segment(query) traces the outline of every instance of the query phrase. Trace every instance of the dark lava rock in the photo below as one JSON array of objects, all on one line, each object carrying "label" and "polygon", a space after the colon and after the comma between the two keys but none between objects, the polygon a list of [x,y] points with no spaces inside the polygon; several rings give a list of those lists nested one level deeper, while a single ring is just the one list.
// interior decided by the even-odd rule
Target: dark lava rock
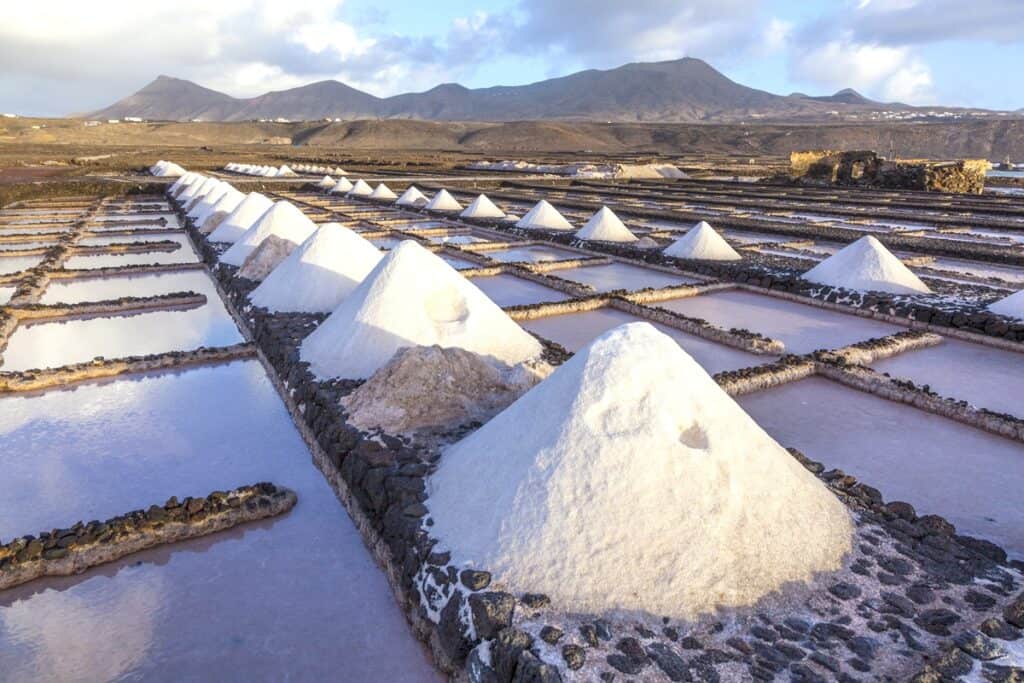
[{"label": "dark lava rock", "polygon": [[820,652],[813,652],[809,655],[809,659],[826,668],[834,672],[839,672],[841,668],[840,662],[836,658]]},{"label": "dark lava rock", "polygon": [[877,575],[879,582],[884,585],[891,586],[902,585],[905,581],[902,577],[885,571],[880,571]]},{"label": "dark lava rock", "polygon": [[781,640],[775,642],[774,645],[775,649],[785,655],[788,659],[796,661],[806,657],[806,653],[802,648],[787,642]]},{"label": "dark lava rock", "polygon": [[731,637],[726,640],[726,642],[729,646],[741,653],[745,655],[749,655],[753,654],[753,649],[746,641],[738,637]]},{"label": "dark lava rock", "polygon": [[845,582],[839,582],[829,587],[828,589],[830,593],[841,600],[847,600],[859,597],[862,592],[860,588],[853,584]]},{"label": "dark lava rock", "polygon": [[960,617],[955,613],[948,609],[944,608],[936,608],[923,611],[915,620],[915,623],[924,630],[935,635],[944,636],[951,635],[948,627],[960,621]]},{"label": "dark lava rock", "polygon": [[932,667],[936,671],[941,674],[944,680],[952,680],[970,673],[974,665],[974,660],[960,649],[954,648],[949,651],[940,658]]},{"label": "dark lava rock", "polygon": [[463,585],[468,588],[475,591],[484,589],[490,584],[491,576],[490,572],[467,569],[460,571],[460,580]]},{"label": "dark lava rock", "polygon": [[596,628],[591,624],[582,624],[579,628],[580,635],[589,646],[593,647],[597,647],[599,644]]},{"label": "dark lava rock", "polygon": [[879,645],[878,641],[868,637],[862,636],[857,636],[847,641],[847,647],[861,659],[869,662],[875,658]]},{"label": "dark lava rock", "polygon": [[775,630],[758,625],[752,625],[749,633],[759,639],[768,642],[773,642],[779,638],[779,637]]},{"label": "dark lava rock", "polygon": [[987,661],[1006,655],[1006,651],[999,645],[985,634],[978,631],[965,631],[954,637],[954,644],[959,648],[976,659]]},{"label": "dark lava rock", "polygon": [[701,650],[704,646],[700,640],[692,636],[686,636],[679,640],[680,648],[688,650]]},{"label": "dark lava rock", "polygon": [[783,623],[789,628],[799,633],[806,634],[810,629],[811,625],[805,620],[795,617],[790,617],[785,619]]},{"label": "dark lava rock", "polygon": [[914,584],[907,589],[906,593],[909,598],[919,605],[923,605],[931,603],[934,599],[934,592],[930,586],[923,584]]},{"label": "dark lava rock", "polygon": [[1008,623],[1019,628],[1024,628],[1024,593],[1022,593],[1011,603],[1004,608],[1003,617]]},{"label": "dark lava rock", "polygon": [[626,674],[633,675],[640,673],[644,664],[636,661],[631,658],[621,654],[611,654],[606,657],[607,663],[614,668],[619,671]]},{"label": "dark lava rock", "polygon": [[528,650],[533,644],[533,640],[530,635],[520,630],[512,628],[507,628],[499,632],[492,647],[492,665],[498,676],[499,681],[511,681],[516,671],[520,655]]},{"label": "dark lava rock", "polygon": [[906,617],[913,617],[916,611],[914,604],[908,598],[893,592],[884,591],[879,594],[884,602],[893,609],[896,613]]},{"label": "dark lava rock", "polygon": [[1014,641],[1020,639],[1022,635],[1021,631],[1002,620],[997,618],[989,618],[980,625],[980,630],[987,635],[991,637],[1009,641]]},{"label": "dark lava rock", "polygon": [[527,607],[533,609],[539,609],[550,605],[550,598],[544,594],[532,593],[529,593],[522,595],[521,600],[522,604]]},{"label": "dark lava rock", "polygon": [[615,647],[631,658],[640,661],[646,661],[646,655],[643,648],[637,639],[630,637],[625,637],[618,641]]},{"label": "dark lava rock", "polygon": [[484,639],[493,638],[497,633],[511,624],[513,612],[515,607],[515,599],[511,594],[502,592],[473,593],[469,597],[469,604],[474,626],[479,636]]},{"label": "dark lava rock", "polygon": [[572,644],[568,644],[562,647],[562,656],[567,666],[571,670],[578,670],[584,665],[586,656],[583,648],[577,645]]},{"label": "dark lava rock", "polygon": [[912,573],[913,569],[913,565],[905,559],[889,556],[882,556],[877,559],[878,565],[895,575],[902,576],[906,576]]},{"label": "dark lava rock", "polygon": [[1024,683],[1024,668],[1013,666],[1005,666],[989,663],[985,663],[982,667],[982,675],[986,681],[993,683]]},{"label": "dark lava rock", "polygon": [[886,510],[898,518],[912,523],[917,517],[915,509],[910,503],[899,501],[894,501],[885,505]]},{"label": "dark lava rock", "polygon": [[556,627],[546,625],[541,630],[539,634],[541,639],[552,645],[556,644],[563,637],[564,633],[562,630]]},{"label": "dark lava rock", "polygon": [[611,626],[610,622],[604,619],[596,619],[594,624],[598,637],[603,640],[610,640],[612,636]]},{"label": "dark lava rock", "polygon": [[804,664],[798,663],[793,663],[790,668],[791,676],[790,680],[794,683],[827,683],[827,679]]},{"label": "dark lava rock", "polygon": [[984,611],[990,609],[995,606],[996,602],[995,598],[970,588],[964,595],[964,600],[977,611]]},{"label": "dark lava rock", "polygon": [[662,630],[664,636],[673,642],[678,641],[679,637],[679,633],[677,629],[671,627],[666,626]]},{"label": "dark lava rock", "polygon": [[685,661],[665,644],[661,643],[653,643],[646,647],[646,653],[665,674],[672,681],[691,681],[692,679]]}]

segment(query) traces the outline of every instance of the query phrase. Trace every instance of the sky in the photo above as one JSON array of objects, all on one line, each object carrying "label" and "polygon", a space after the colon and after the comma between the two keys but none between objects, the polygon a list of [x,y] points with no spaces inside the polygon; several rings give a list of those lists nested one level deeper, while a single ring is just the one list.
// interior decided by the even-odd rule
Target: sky
[{"label": "sky", "polygon": [[52,0],[39,4],[6,0],[0,30],[0,111],[49,117],[96,110],[139,89],[160,74],[183,78],[242,98],[332,78],[379,96],[426,90],[440,83],[457,82],[470,87],[524,84],[589,68],[606,69],[630,62],[698,57],[742,84],[776,93],[829,94],[847,86],[880,101],[1014,109],[1024,106],[1024,0],[628,0],[175,0],[171,2]]}]

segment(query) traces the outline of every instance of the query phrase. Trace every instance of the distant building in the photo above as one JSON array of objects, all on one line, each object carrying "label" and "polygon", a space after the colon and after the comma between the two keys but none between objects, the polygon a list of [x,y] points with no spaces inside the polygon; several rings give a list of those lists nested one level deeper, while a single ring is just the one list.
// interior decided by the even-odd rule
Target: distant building
[{"label": "distant building", "polygon": [[116,124],[120,123],[120,120],[118,119],[108,119],[107,122],[109,124]]},{"label": "distant building", "polygon": [[140,117],[135,117],[127,116],[122,118],[126,122],[142,122],[145,120],[144,119]]},{"label": "distant building", "polygon": [[102,122],[98,120],[90,120],[85,122],[84,121],[84,126],[87,127],[93,127],[98,126],[102,124]]},{"label": "distant building", "polygon": [[19,115],[11,113],[5,113],[4,112],[3,117],[8,118],[17,118],[20,116]]}]

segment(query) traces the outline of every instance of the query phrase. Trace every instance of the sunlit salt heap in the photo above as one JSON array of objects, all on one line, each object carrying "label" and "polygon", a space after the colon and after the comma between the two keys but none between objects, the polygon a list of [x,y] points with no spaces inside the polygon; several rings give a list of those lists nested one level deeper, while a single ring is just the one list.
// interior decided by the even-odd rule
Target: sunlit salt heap
[{"label": "sunlit salt heap", "polygon": [[397,195],[383,183],[379,183],[378,185],[369,196],[370,199],[392,201],[397,199]]},{"label": "sunlit salt heap", "polygon": [[821,284],[861,291],[878,291],[900,294],[929,293],[930,289],[878,240],[869,234],[837,252],[803,275],[805,280]]},{"label": "sunlit salt heap", "polygon": [[196,221],[200,231],[204,234],[209,234],[215,230],[246,198],[245,194],[233,189],[231,191],[224,194],[205,214],[200,216]]},{"label": "sunlit salt heap", "polygon": [[159,177],[181,177],[186,173],[185,169],[179,165],[175,163],[167,161],[159,161],[151,170],[152,174]]},{"label": "sunlit salt heap", "polygon": [[1018,319],[1024,320],[1024,291],[1019,291],[995,302],[987,307],[988,310],[996,314]]},{"label": "sunlit salt heap", "polygon": [[223,263],[240,267],[250,253],[260,245],[268,236],[273,235],[296,244],[302,244],[316,229],[316,225],[296,207],[285,199],[277,202],[268,210],[245,232],[235,242],[219,259]]},{"label": "sunlit salt heap", "polygon": [[574,230],[573,226],[546,200],[541,200],[525,215],[516,223],[516,227],[528,229],[563,230]]},{"label": "sunlit salt heap", "polygon": [[195,192],[191,193],[185,201],[181,201],[180,204],[187,213],[191,213],[195,206],[205,197],[221,185],[223,181],[209,176],[203,183],[199,185]]},{"label": "sunlit salt heap", "polygon": [[472,202],[459,216],[466,218],[491,219],[499,219],[505,217],[505,213],[499,208],[484,194],[479,194]]},{"label": "sunlit salt heap", "polygon": [[741,260],[741,256],[705,221],[700,221],[683,236],[664,249],[663,253],[668,256],[677,258],[726,261]]},{"label": "sunlit salt heap", "polygon": [[368,183],[361,179],[359,179],[346,194],[353,196],[367,197],[372,194],[372,189]]},{"label": "sunlit salt heap", "polygon": [[618,242],[634,242],[638,239],[622,222],[614,212],[606,206],[601,207],[574,236],[584,240],[592,240]]},{"label": "sunlit salt heap", "polygon": [[334,179],[329,176],[330,175],[325,175],[321,180],[316,183],[316,187],[323,189],[329,189],[333,187],[335,183]]},{"label": "sunlit salt heap", "polygon": [[440,258],[413,241],[403,241],[382,260],[367,277],[302,344],[300,359],[310,362],[312,371],[319,377],[356,379],[369,377],[402,347],[435,345],[462,348],[510,365],[540,356],[541,345],[475,286]]},{"label": "sunlit salt heap", "polygon": [[431,530],[457,564],[489,570],[508,591],[545,593],[561,609],[592,613],[613,609],[636,610],[660,616],[687,618],[722,607],[746,606],[791,581],[807,581],[815,572],[836,570],[851,547],[852,525],[846,509],[831,492],[765,433],[676,342],[647,323],[632,323],[605,333],[479,430],[446,451],[428,484],[428,508],[435,523]]},{"label": "sunlit salt heap", "polygon": [[201,174],[195,173],[184,182],[176,188],[172,187],[170,194],[171,199],[178,205],[182,202],[182,198],[189,189],[194,187],[196,190],[205,181],[206,177]]},{"label": "sunlit salt heap", "polygon": [[426,210],[441,212],[458,212],[463,209],[462,205],[445,189],[441,189],[434,196],[425,206]]},{"label": "sunlit salt heap", "polygon": [[331,194],[344,194],[348,192],[353,188],[353,184],[345,177],[340,178],[328,192]]},{"label": "sunlit salt heap", "polygon": [[276,312],[329,312],[335,309],[375,267],[384,255],[375,246],[353,231],[336,223],[329,223],[321,226],[276,268],[266,278],[250,295],[250,301],[255,305]]},{"label": "sunlit salt heap", "polygon": [[241,202],[245,195],[237,190],[228,183],[224,183],[222,187],[215,193],[208,194],[196,207],[194,221],[196,226],[202,226],[208,217],[218,210],[225,215],[235,208]]},{"label": "sunlit salt heap", "polygon": [[293,171],[289,166],[285,165],[281,165],[278,169],[277,175],[283,177],[296,177],[298,174]]},{"label": "sunlit salt heap", "polygon": [[193,181],[186,186],[182,187],[180,192],[176,195],[176,203],[180,206],[184,206],[195,197],[200,190],[210,181],[216,180],[199,174]]},{"label": "sunlit salt heap", "polygon": [[179,188],[192,182],[198,175],[197,173],[190,171],[178,178],[175,182],[171,184],[167,190],[167,192],[173,194],[177,192]]},{"label": "sunlit salt heap", "polygon": [[193,205],[186,215],[194,220],[198,219],[203,213],[207,211],[226,193],[234,189],[230,184],[223,181],[218,181],[214,186]]},{"label": "sunlit salt heap", "polygon": [[239,239],[259,218],[273,206],[273,201],[256,191],[248,194],[242,202],[233,210],[209,236],[209,241],[233,243]]},{"label": "sunlit salt heap", "polygon": [[400,206],[415,206],[420,203],[424,204],[427,203],[427,198],[414,185],[410,185],[402,194],[395,203]]}]

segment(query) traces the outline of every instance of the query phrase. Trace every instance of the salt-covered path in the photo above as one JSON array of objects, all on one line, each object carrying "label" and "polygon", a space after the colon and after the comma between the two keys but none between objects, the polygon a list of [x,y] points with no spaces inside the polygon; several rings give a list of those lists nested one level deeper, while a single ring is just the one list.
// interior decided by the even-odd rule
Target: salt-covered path
[{"label": "salt-covered path", "polygon": [[[299,503],[288,515],[199,539],[152,549],[71,577],[39,580],[0,593],[0,681],[76,680],[440,680],[427,655],[406,624],[384,576],[372,560],[352,522],[318,470],[262,365],[255,359],[174,372],[155,373],[0,399],[0,540],[70,525],[79,520],[103,519],[164,501],[171,496],[198,496],[260,481],[271,481],[296,491]],[[88,338],[88,352],[116,356],[132,349],[132,335],[144,333],[176,350],[238,341],[240,336],[204,272],[192,270],[189,278],[203,277],[202,285],[185,287],[213,296],[187,319],[162,311],[99,321],[102,331]],[[78,281],[58,299],[111,298],[111,284],[123,294],[180,292],[181,276],[139,275]],[[61,350],[75,346],[59,322],[28,327],[39,346],[17,343],[20,367],[51,366],[80,359]],[[113,330],[108,346],[95,346]],[[60,348],[47,343],[50,337],[63,340]]]}]

